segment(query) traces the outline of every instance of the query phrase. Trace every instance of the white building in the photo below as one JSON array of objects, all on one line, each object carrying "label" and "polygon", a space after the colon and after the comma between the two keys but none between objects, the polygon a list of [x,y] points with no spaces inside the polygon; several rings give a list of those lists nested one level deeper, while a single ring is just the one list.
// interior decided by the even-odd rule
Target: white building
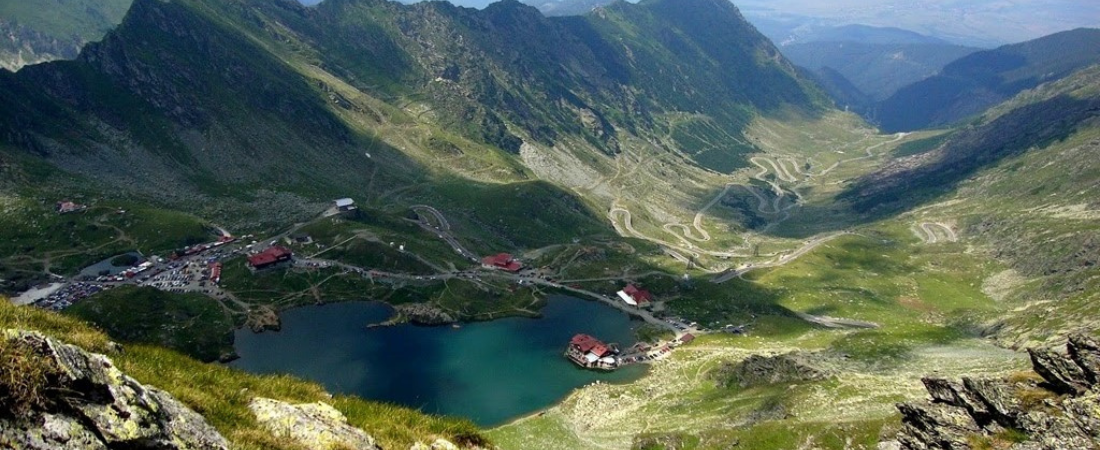
[{"label": "white building", "polygon": [[344,198],[335,200],[335,205],[338,211],[350,211],[356,209],[354,200],[350,198]]}]

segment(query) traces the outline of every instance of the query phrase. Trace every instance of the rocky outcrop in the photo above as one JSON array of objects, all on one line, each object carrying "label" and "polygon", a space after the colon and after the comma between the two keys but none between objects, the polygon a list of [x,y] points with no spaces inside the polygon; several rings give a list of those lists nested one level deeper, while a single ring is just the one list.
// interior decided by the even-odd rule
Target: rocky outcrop
[{"label": "rocky outcrop", "polygon": [[444,439],[437,439],[430,445],[418,442],[409,448],[411,450],[461,450],[458,446],[451,442]]},{"label": "rocky outcrop", "polygon": [[1100,449],[1100,386],[1096,377],[1100,355],[1100,344],[1087,335],[1074,335],[1069,340],[1066,354],[1044,350],[1029,350],[1034,371],[1039,377],[1017,376],[1002,380],[986,380],[963,378],[962,383],[932,378],[922,380],[932,400],[899,404],[903,426],[895,441],[883,443],[882,448],[898,448],[902,450],[957,450],[979,448],[1027,450]]},{"label": "rocky outcrop", "polygon": [[368,324],[368,328],[394,326],[409,323],[422,326],[439,326],[457,323],[458,321],[452,314],[430,303],[408,303],[394,306],[394,313],[390,318],[383,322],[372,324]]},{"label": "rocky outcrop", "polygon": [[374,439],[364,431],[349,425],[345,416],[333,407],[322,402],[294,405],[281,401],[257,397],[252,400],[249,406],[259,423],[274,435],[289,437],[312,449],[324,450],[337,449],[380,450]]},{"label": "rocky outcrop", "polygon": [[139,383],[123,373],[105,355],[89,353],[75,346],[64,344],[37,333],[7,330],[0,335],[1,343],[8,352],[8,358],[0,363],[0,394],[11,394],[17,387],[5,384],[10,370],[39,373],[43,382],[33,399],[19,399],[9,395],[0,395],[3,401],[23,403],[0,405],[0,448],[45,450],[50,449],[228,449],[228,442],[200,416],[165,392]]},{"label": "rocky outcrop", "polygon": [[814,363],[815,355],[797,352],[787,354],[772,356],[753,355],[736,364],[726,363],[715,372],[716,381],[720,384],[727,387],[735,385],[745,388],[754,386],[822,380],[827,378],[831,375],[825,370],[816,367]]}]

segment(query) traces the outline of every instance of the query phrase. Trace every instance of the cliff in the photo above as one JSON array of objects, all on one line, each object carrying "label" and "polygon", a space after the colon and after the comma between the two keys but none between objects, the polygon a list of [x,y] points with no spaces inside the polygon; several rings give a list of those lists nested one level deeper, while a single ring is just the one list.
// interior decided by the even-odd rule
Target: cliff
[{"label": "cliff", "polygon": [[904,426],[895,440],[882,443],[879,449],[921,450],[942,449],[946,450],[987,448],[1023,450],[1056,449],[1094,449],[1100,446],[1100,343],[1088,336],[1079,334],[1069,337],[1065,353],[1045,350],[1029,349],[1035,374],[1021,374],[1000,380],[963,378],[961,383],[935,378],[922,379],[932,400],[898,404]]}]

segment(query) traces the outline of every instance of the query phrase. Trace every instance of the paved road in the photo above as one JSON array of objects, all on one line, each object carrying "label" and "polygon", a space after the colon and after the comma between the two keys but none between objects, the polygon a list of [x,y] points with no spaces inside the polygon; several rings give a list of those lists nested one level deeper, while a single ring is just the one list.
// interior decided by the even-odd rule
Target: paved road
[{"label": "paved road", "polygon": [[850,233],[846,232],[840,232],[814,238],[806,242],[802,247],[791,253],[782,255],[776,259],[765,263],[750,265],[734,270],[730,270],[720,274],[710,281],[717,284],[726,282],[734,278],[738,278],[751,271],[763,268],[777,267],[788,263],[804,255],[819,246],[827,242]]},{"label": "paved road", "polygon": [[874,150],[887,144],[896,142],[906,137],[910,133],[901,133],[896,133],[894,140],[886,141],[867,147],[865,150],[866,156],[852,158],[835,162],[833,165],[819,173],[806,175],[811,176],[820,177],[826,175],[844,163],[868,159],[875,157]]},{"label": "paved road", "polygon": [[[444,240],[459,254],[473,262],[479,262],[480,260],[477,255],[466,248],[455,238],[451,232],[451,225],[440,211],[430,206],[424,205],[415,205],[410,208],[422,218],[417,222],[424,230],[434,233],[440,238]],[[432,216],[436,221],[438,225],[433,226],[429,222],[422,217],[426,214]]]},{"label": "paved road", "polygon": [[934,244],[941,241],[954,242],[958,242],[958,237],[954,230],[946,224],[935,222],[924,222],[912,228],[913,232],[924,242],[928,244]]}]

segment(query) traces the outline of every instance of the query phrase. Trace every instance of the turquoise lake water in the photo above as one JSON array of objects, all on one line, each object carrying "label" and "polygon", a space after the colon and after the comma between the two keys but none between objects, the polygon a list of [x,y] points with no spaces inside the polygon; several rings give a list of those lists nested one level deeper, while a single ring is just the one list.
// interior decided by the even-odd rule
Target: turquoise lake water
[{"label": "turquoise lake water", "polygon": [[357,395],[365,398],[396,403],[432,413],[467,417],[482,426],[494,426],[547,407],[564,398],[573,389],[594,382],[627,382],[644,375],[644,366],[630,366],[610,374],[577,369],[561,355],[571,336],[582,332],[625,347],[634,344],[633,329],[642,323],[609,306],[571,297],[552,296],[540,319],[511,318],[481,323],[464,324],[461,328],[402,326],[368,329],[366,325],[387,319],[392,309],[381,303],[356,302],[298,308],[282,314],[282,331],[256,334],[244,329],[236,333],[236,349],[241,358],[230,365],[255,373],[289,373],[321,383],[331,392]]}]

